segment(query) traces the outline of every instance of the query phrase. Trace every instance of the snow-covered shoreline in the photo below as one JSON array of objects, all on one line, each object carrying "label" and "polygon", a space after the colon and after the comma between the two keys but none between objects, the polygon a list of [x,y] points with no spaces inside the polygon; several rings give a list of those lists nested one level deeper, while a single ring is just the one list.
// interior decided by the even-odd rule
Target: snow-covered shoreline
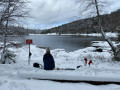
[{"label": "snow-covered shoreline", "polygon": [[[89,47],[72,52],[67,52],[63,49],[57,49],[51,50],[51,52],[55,60],[56,67],[63,68],[77,68],[75,67],[79,65],[83,66],[78,69],[73,71],[64,71],[59,70],[47,71],[36,68],[33,68],[33,63],[38,62],[42,64],[43,64],[43,56],[45,52],[45,49],[38,48],[36,45],[31,45],[31,52],[32,54],[31,59],[31,63],[29,67],[28,64],[28,45],[24,45],[24,46],[18,48],[14,47],[10,47],[9,50],[13,51],[16,55],[15,59],[17,63],[11,65],[9,64],[4,65],[0,64],[0,73],[1,71],[0,78],[0,84],[1,82],[0,90],[4,89],[5,90],[12,90],[9,88],[12,88],[14,90],[24,90],[22,89],[29,90],[39,90],[40,87],[42,90],[47,90],[50,88],[44,87],[46,83],[47,85],[49,84],[53,85],[56,84],[55,82],[39,80],[40,81],[31,79],[35,77],[38,78],[48,78],[63,79],[67,79],[78,80],[76,79],[96,81],[97,80],[119,82],[120,72],[120,62],[113,62],[112,59],[112,53],[111,53],[109,45],[105,42],[104,41],[100,42],[100,41],[96,43],[93,43],[92,46],[94,47]],[[84,63],[84,58],[86,58],[93,61],[93,63],[89,68],[89,65],[85,66]],[[76,86],[72,86],[70,90],[74,90],[72,89],[79,90],[80,85],[82,87],[83,85],[79,83],[79,85],[75,87]],[[103,49],[103,52],[96,52],[96,45],[100,45],[98,46]],[[66,87],[62,90],[66,90],[66,88],[70,85],[63,84],[63,86]],[[62,85],[59,83],[57,83],[57,86],[59,87]],[[52,89],[50,85],[51,90],[56,90],[55,87],[53,88]],[[27,78],[32,78],[29,80],[25,79]],[[102,90],[106,90],[106,87],[105,89],[101,88]],[[111,85],[114,87],[117,85]],[[61,88],[57,89],[59,90],[63,89]],[[18,86],[20,83],[21,87]],[[85,87],[88,85],[84,84]],[[108,89],[109,90],[111,88],[107,87]],[[30,86],[28,86],[32,84],[34,85]],[[76,84],[71,84],[74,85],[78,85]],[[89,87],[85,89],[85,90],[89,88]],[[94,88],[94,86],[91,87]],[[35,84],[32,83],[34,82]],[[120,85],[119,88],[120,90]],[[117,89],[112,89],[115,90]],[[6,88],[5,86],[6,84]]]},{"label": "snow-covered shoreline", "polygon": [[[102,36],[102,34],[100,33],[93,33],[91,34],[81,34],[79,35],[88,36]],[[117,33],[113,33],[109,32],[105,34],[107,35],[105,36],[112,37],[117,37]]]},{"label": "snow-covered shoreline", "polygon": [[[64,35],[68,36],[69,35],[75,35],[88,36],[96,36],[101,37],[102,36],[101,33],[93,33],[89,34],[61,34],[60,35]],[[118,37],[117,34],[118,33],[114,33],[108,32],[107,31],[106,36],[111,37]],[[60,34],[55,33],[50,33],[46,34],[28,34],[31,35],[58,35]]]},{"label": "snow-covered shoreline", "polygon": [[[103,66],[104,62],[107,62],[107,64],[111,64],[108,62],[112,62],[112,58],[110,48],[107,43],[106,44],[103,40],[102,42],[99,42],[102,46],[104,42],[104,46],[105,44],[106,46],[105,50],[103,47],[103,52],[98,52],[94,51],[97,49],[95,47],[90,47],[82,49],[72,52],[67,52],[63,49],[57,49],[51,50],[51,52],[54,58],[56,63],[56,67],[63,68],[77,68],[75,67],[79,65],[83,66],[79,69],[78,70],[82,71],[83,70],[83,75],[88,71],[86,71],[87,69],[91,68],[96,69],[97,66],[99,70],[102,67],[106,69],[111,69],[109,68],[114,69],[113,67],[109,66]],[[27,69],[29,68],[28,67],[30,67],[29,69],[31,69],[33,70],[33,74],[34,72],[34,68],[32,67],[33,63],[38,62],[42,64],[43,64],[43,56],[45,52],[45,49],[42,49],[35,46],[37,45],[31,45],[31,54],[32,52],[31,60],[31,64],[32,65],[28,66],[28,46],[26,45],[20,48],[14,48],[12,47],[8,49],[10,50],[16,54],[16,55],[15,59],[17,63],[12,66],[16,67],[16,65],[17,65],[22,68],[25,68],[21,66],[23,65],[27,66],[27,67],[25,70],[25,72],[27,72],[26,70]],[[84,58],[88,58],[86,59],[91,60],[93,61],[93,65],[90,66],[92,67],[90,67],[87,65],[88,66],[84,66]],[[97,45],[94,43],[93,43],[93,46]],[[120,69],[119,67],[116,69]],[[40,70],[41,73],[42,71],[42,70]],[[86,69],[86,70],[84,70],[82,69]],[[90,74],[92,73],[87,73]],[[10,66],[9,64],[8,66]],[[37,71],[39,72],[39,70]],[[64,74],[66,74],[65,72]],[[44,72],[44,69],[43,71]]]}]

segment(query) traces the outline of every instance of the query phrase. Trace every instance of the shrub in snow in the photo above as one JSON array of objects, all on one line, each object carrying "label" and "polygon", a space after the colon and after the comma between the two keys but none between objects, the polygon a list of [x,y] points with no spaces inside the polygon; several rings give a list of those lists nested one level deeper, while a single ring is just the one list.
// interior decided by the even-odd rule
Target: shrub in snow
[{"label": "shrub in snow", "polygon": [[2,53],[1,52],[1,56],[0,63],[3,64],[8,64],[15,63],[14,57],[17,56],[12,52],[7,50],[5,51]]}]

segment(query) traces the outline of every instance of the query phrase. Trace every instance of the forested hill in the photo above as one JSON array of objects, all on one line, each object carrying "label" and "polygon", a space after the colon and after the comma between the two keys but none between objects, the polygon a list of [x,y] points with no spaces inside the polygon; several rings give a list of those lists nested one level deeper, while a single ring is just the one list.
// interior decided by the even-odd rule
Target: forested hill
[{"label": "forested hill", "polygon": [[[100,31],[96,29],[97,25],[98,25],[97,23],[97,19],[95,16],[94,18],[90,18],[79,20],[66,24],[56,27],[46,30],[45,30],[41,33],[55,33],[64,34],[68,34],[83,33],[95,33]],[[116,29],[119,25],[120,27],[120,9],[116,11],[111,13],[112,14],[101,15],[102,20],[102,24],[104,28],[105,32],[114,32],[118,31]]]},{"label": "forested hill", "polygon": [[[9,35],[25,35],[32,34],[36,34],[41,32],[41,30],[33,29],[25,28],[21,26],[9,26],[7,31],[6,34]],[[4,35],[5,29],[1,29],[0,31],[0,35]]]}]

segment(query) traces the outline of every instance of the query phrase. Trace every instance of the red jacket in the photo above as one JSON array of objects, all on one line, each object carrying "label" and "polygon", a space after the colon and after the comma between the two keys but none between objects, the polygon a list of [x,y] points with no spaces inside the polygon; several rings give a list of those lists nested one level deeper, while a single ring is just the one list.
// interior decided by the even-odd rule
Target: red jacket
[{"label": "red jacket", "polygon": [[88,64],[90,65],[92,62],[92,60],[90,60]]}]

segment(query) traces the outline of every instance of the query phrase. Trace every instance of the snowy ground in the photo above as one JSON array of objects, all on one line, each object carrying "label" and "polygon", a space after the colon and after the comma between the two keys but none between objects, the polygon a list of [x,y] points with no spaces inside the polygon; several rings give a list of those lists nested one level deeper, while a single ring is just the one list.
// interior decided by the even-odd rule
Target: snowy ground
[{"label": "snowy ground", "polygon": [[[43,78],[41,77],[48,78],[65,79],[84,80],[93,80],[112,81],[116,81],[114,82],[120,81],[120,62],[114,62],[111,60],[112,56],[110,49],[110,48],[107,43],[103,42],[98,42],[100,43],[95,43],[91,46],[95,46],[98,44],[103,50],[103,52],[95,52],[96,48],[94,47],[90,47],[83,49],[78,50],[73,52],[65,52],[65,50],[63,49],[57,49],[51,50],[51,52],[55,60],[56,67],[63,68],[76,68],[76,66],[81,65],[83,66],[78,69],[73,71],[56,70],[50,71],[46,71],[41,69],[33,68],[32,66],[34,62],[38,62],[42,64],[43,64],[43,59],[42,59],[45,52],[45,50],[37,47],[35,45],[31,45],[31,53],[32,51],[31,63],[29,67],[28,64],[28,47],[29,46],[25,45],[20,48],[12,47],[8,49],[12,51],[16,54],[15,61],[16,59],[17,63],[10,65],[9,64],[3,65],[1,63],[0,68],[0,90],[62,90],[60,89],[65,90],[67,89],[72,90],[85,90],[89,89],[94,90],[120,90],[120,85],[111,84],[109,85],[103,85],[97,86],[84,83],[64,83],[49,81],[40,80],[28,79],[26,79],[31,77]],[[86,66],[85,67],[83,58],[88,58],[88,60],[93,60],[93,64],[89,67],[88,65]],[[104,45],[105,47],[102,46]]]},{"label": "snowy ground", "polygon": [[[93,33],[91,34],[81,34],[79,35],[88,36],[102,36],[102,34],[100,33]],[[105,33],[107,35],[105,36],[112,37],[117,37],[117,33],[114,33],[109,32]]]}]

